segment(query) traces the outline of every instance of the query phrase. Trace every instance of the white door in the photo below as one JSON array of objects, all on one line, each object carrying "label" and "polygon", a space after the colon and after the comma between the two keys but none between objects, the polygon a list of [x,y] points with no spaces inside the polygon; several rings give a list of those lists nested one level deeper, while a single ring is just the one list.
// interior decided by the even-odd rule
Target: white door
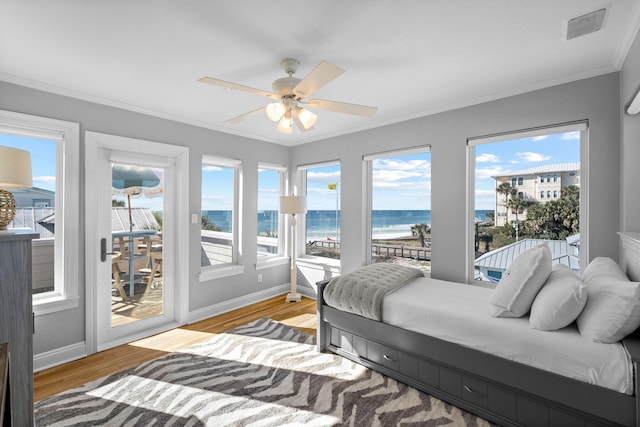
[{"label": "white door", "polygon": [[87,313],[87,336],[88,352],[98,351],[148,336],[175,327],[184,322],[187,281],[183,279],[187,271],[178,267],[188,264],[177,248],[186,247],[188,242],[188,227],[184,227],[189,213],[185,211],[188,201],[183,200],[188,191],[180,188],[185,185],[188,150],[183,147],[87,132],[85,138],[87,150],[86,175]]}]

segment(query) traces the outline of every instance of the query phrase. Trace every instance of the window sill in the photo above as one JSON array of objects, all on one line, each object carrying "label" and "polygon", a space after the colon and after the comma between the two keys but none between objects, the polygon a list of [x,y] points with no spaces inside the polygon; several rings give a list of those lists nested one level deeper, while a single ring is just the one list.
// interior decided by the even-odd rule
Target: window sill
[{"label": "window sill", "polygon": [[244,274],[245,267],[238,265],[225,265],[227,266],[215,267],[208,267],[202,269],[199,275],[199,281],[200,283],[208,281],[236,275]]},{"label": "window sill", "polygon": [[33,311],[36,317],[37,316],[53,313],[70,309],[77,308],[79,305],[79,297],[64,297],[60,295],[52,295],[48,296],[44,295],[33,297]]},{"label": "window sill", "polygon": [[318,267],[323,266],[321,267],[327,266],[333,269],[339,273],[341,269],[341,264],[340,260],[331,258],[320,257],[310,256],[303,256],[305,257],[296,258],[296,264],[300,266]]},{"label": "window sill", "polygon": [[255,266],[257,271],[279,266],[286,265],[290,265],[290,258],[281,256],[273,256],[269,257],[265,257],[257,261]]}]

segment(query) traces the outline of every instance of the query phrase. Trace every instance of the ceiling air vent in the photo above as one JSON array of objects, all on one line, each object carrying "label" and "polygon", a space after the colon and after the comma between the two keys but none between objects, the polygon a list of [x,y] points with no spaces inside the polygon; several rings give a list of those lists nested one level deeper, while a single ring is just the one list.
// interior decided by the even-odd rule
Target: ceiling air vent
[{"label": "ceiling air vent", "polygon": [[566,26],[566,39],[569,40],[595,32],[601,29],[603,26],[607,10],[606,8],[601,8],[594,11],[569,19]]}]

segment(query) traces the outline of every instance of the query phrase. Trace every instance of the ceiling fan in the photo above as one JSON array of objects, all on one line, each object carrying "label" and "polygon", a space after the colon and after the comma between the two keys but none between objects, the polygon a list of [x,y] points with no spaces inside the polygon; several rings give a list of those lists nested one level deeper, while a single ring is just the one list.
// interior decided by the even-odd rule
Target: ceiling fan
[{"label": "ceiling fan", "polygon": [[277,129],[282,133],[292,134],[294,121],[302,133],[311,129],[317,120],[317,116],[305,107],[350,114],[366,117],[372,117],[377,111],[376,107],[319,99],[304,100],[312,95],[319,89],[343,73],[344,70],[325,61],[321,61],[317,66],[302,79],[293,77],[297,70],[299,60],[288,58],[281,61],[281,65],[288,76],[274,81],[272,85],[273,92],[266,91],[210,77],[203,77],[197,80],[201,82],[221,86],[226,88],[239,90],[269,98],[277,101],[260,108],[230,119],[224,123],[235,124],[264,111],[270,120],[278,123]]}]

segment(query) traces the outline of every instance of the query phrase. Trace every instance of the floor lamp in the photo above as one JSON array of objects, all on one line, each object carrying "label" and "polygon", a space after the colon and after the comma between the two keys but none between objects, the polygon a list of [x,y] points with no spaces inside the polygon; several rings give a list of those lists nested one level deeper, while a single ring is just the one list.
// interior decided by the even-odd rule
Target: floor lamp
[{"label": "floor lamp", "polygon": [[286,302],[300,302],[302,297],[297,291],[297,278],[296,255],[296,214],[302,214],[306,213],[306,197],[300,196],[281,196],[280,201],[280,214],[291,214],[291,219],[290,223],[291,227],[291,261],[290,280],[291,290],[286,297]]}]

